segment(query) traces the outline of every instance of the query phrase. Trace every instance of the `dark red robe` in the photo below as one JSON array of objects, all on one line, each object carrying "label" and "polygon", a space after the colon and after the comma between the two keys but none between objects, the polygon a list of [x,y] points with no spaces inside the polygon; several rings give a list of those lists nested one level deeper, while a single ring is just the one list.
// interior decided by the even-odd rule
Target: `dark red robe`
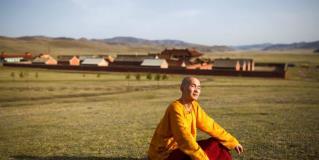
[{"label": "dark red robe", "polygon": [[[203,149],[207,156],[208,156],[209,160],[232,160],[231,154],[230,154],[228,149],[222,145],[219,141],[213,138],[210,138],[206,140],[202,140],[198,141],[199,146]],[[191,160],[191,158],[179,149],[177,149],[173,151],[167,159],[168,160]]]}]

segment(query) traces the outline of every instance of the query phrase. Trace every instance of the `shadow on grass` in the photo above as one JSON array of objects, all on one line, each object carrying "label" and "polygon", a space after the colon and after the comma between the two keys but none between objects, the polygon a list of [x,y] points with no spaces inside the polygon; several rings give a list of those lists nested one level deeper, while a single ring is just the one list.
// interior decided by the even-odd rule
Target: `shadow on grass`
[{"label": "shadow on grass", "polygon": [[90,157],[86,157],[68,156],[52,156],[44,157],[30,156],[22,155],[19,155],[11,157],[13,160],[147,160],[147,158],[139,158],[121,157],[93,157],[95,156]]}]

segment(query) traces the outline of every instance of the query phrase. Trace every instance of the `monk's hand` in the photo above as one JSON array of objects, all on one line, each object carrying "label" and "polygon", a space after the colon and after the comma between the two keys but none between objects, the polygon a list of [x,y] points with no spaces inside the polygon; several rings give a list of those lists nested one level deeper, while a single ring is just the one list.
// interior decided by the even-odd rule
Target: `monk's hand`
[{"label": "monk's hand", "polygon": [[239,144],[234,148],[239,155],[242,153],[243,153],[244,150],[241,144]]}]

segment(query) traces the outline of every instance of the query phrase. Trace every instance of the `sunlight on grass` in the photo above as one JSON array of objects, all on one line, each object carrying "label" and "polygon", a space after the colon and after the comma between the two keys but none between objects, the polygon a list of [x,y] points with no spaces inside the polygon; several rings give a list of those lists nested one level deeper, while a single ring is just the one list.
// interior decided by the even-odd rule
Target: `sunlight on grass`
[{"label": "sunlight on grass", "polygon": [[[134,73],[98,73],[53,71],[38,69],[27,69],[0,67],[0,159],[29,159],[57,157],[59,159],[67,158],[74,159],[101,157],[112,159],[145,159],[151,137],[167,106],[173,100],[179,98],[179,83],[183,75],[169,75],[167,80],[146,80],[146,74],[142,74],[141,80],[135,80]],[[318,159],[318,143],[314,143],[319,139],[319,127],[318,123],[319,85],[317,77],[318,71],[309,72],[307,77],[298,76],[299,67],[291,70],[289,79],[271,79],[236,77],[197,76],[202,80],[202,94],[199,101],[207,113],[241,141],[246,150],[243,156],[237,156],[233,151],[234,159]],[[198,134],[198,139],[206,138],[205,133]],[[28,73],[27,77],[19,77],[20,72]],[[130,80],[125,79],[127,74],[132,74]],[[14,77],[10,74],[15,73]]]}]

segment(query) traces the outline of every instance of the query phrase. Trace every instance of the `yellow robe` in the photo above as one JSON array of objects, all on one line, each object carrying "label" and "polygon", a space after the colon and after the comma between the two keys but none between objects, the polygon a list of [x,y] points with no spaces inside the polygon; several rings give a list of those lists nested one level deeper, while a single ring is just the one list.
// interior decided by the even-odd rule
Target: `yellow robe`
[{"label": "yellow robe", "polygon": [[184,107],[178,99],[169,105],[163,118],[157,127],[150,144],[149,148],[148,155],[151,160],[162,160],[166,159],[173,150],[179,149],[188,155],[194,160],[208,160],[208,157],[198,144],[196,140],[197,128],[206,133],[219,140],[221,144],[222,144],[229,149],[232,149],[239,144],[235,137],[228,133],[218,124],[204,112],[197,101],[192,101],[192,112],[188,113],[186,112]]}]

